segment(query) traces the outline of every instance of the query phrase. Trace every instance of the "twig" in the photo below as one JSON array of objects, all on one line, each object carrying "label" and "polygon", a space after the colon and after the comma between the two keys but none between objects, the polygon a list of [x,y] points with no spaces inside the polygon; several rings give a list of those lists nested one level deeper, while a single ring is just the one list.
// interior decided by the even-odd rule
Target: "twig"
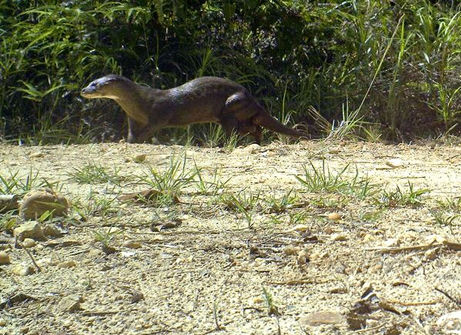
[{"label": "twig", "polygon": [[461,250],[461,243],[453,242],[446,240],[445,240],[441,243],[433,243],[436,241],[434,240],[435,241],[428,244],[411,246],[397,247],[379,247],[365,248],[365,250],[370,251],[378,251],[384,253],[390,252],[390,253],[394,252],[409,251],[421,250],[425,250],[438,247],[443,247],[443,246],[447,247],[452,250],[458,251]]},{"label": "twig", "polygon": [[355,331],[354,333],[362,333],[370,331],[379,329],[385,326],[384,322],[383,324],[373,327],[369,328],[360,329]]},{"label": "twig", "polygon": [[329,282],[329,280],[319,281],[318,281],[314,279],[301,279],[299,280],[279,281],[270,281],[266,282],[267,284],[272,285],[282,285],[291,286],[307,284],[317,284]]},{"label": "twig", "polygon": [[456,299],[454,298],[446,292],[441,289],[437,287],[435,287],[435,290],[443,294],[444,295],[450,300],[456,304],[456,305],[461,306],[461,299]]},{"label": "twig", "polygon": [[119,311],[85,311],[81,313],[81,314],[85,316],[96,316],[111,315],[119,313]]},{"label": "twig", "polygon": [[33,264],[36,268],[38,272],[41,272],[41,269],[36,262],[34,258],[28,249],[25,247],[24,246],[21,242],[18,242],[20,246],[24,249],[30,258]]},{"label": "twig", "polygon": [[403,306],[416,306],[429,305],[433,305],[439,303],[440,303],[440,301],[436,301],[418,302],[403,302],[395,300],[386,300],[386,302]]}]

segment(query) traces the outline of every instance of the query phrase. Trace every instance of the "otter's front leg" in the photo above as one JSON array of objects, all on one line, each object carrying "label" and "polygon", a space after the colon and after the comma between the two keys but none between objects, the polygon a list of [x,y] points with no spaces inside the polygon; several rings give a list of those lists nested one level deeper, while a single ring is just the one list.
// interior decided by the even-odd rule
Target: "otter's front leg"
[{"label": "otter's front leg", "polygon": [[127,142],[130,143],[143,143],[149,141],[153,135],[156,129],[156,127],[154,127],[148,124],[146,125],[142,125],[130,118],[128,118],[128,133]]}]

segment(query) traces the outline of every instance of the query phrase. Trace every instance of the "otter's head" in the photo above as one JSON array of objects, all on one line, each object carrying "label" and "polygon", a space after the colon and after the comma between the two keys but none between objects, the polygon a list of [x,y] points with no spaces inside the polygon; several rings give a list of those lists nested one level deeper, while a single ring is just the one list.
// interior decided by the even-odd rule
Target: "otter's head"
[{"label": "otter's head", "polygon": [[92,81],[87,87],[82,89],[81,94],[84,97],[89,99],[100,98],[108,98],[116,100],[120,98],[126,90],[128,85],[131,83],[129,79],[118,75],[108,75]]}]

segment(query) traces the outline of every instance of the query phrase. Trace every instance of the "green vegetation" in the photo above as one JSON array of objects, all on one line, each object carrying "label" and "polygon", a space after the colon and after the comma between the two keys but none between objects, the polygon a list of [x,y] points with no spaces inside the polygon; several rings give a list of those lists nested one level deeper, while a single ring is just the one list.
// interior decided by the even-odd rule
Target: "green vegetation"
[{"label": "green vegetation", "polygon": [[112,172],[108,171],[105,167],[90,163],[80,168],[74,168],[72,173],[68,175],[79,184],[87,184],[110,183],[118,185],[124,178],[119,175],[119,169],[115,168]]},{"label": "green vegetation", "polygon": [[9,173],[9,176],[4,176],[0,175],[0,194],[12,194],[23,195],[25,194],[33,189],[44,187],[47,187],[52,189],[54,185],[50,184],[46,180],[38,178],[38,172],[34,172],[31,168],[28,174],[24,177],[19,176],[19,171]]},{"label": "green vegetation", "polygon": [[[172,87],[198,76],[213,75],[227,77],[243,84],[264,103],[271,113],[284,121],[313,124],[310,130],[314,135],[357,136],[362,138],[403,140],[416,136],[453,132],[459,133],[459,123],[461,116],[461,80],[459,76],[461,65],[461,5],[454,1],[332,1],[323,3],[299,1],[217,0],[194,2],[163,0],[151,0],[111,2],[82,0],[58,2],[40,1],[0,1],[0,138],[37,144],[117,139],[126,134],[123,130],[124,118],[117,105],[108,101],[81,99],[78,91],[91,80],[109,73],[122,74],[136,81],[160,88]],[[186,143],[192,138],[196,143],[211,145],[222,142],[222,135],[214,128],[202,125],[188,130],[164,130],[158,136],[176,134],[175,140]]]},{"label": "green vegetation", "polygon": [[357,168],[353,177],[347,177],[345,174],[349,168],[349,163],[340,171],[331,171],[329,167],[325,164],[325,160],[322,160],[322,164],[321,168],[316,166],[309,160],[309,168],[305,165],[303,166],[304,176],[294,176],[307,190],[307,191],[316,193],[318,192],[347,194],[351,194],[361,199],[365,198],[369,195],[375,194],[375,186],[371,184],[367,178],[360,177]]},{"label": "green vegetation", "polygon": [[196,171],[186,170],[186,165],[187,157],[184,155],[182,159],[178,159],[172,155],[169,166],[164,170],[159,172],[155,168],[150,167],[144,176],[140,177],[140,182],[149,186],[160,193],[155,198],[154,203],[158,206],[176,204],[184,188],[194,183],[194,179],[197,173]]},{"label": "green vegetation", "polygon": [[416,207],[422,205],[422,196],[427,193],[429,193],[429,189],[415,189],[413,184],[408,181],[408,191],[404,191],[397,185],[395,191],[389,191],[385,190],[376,198],[376,202],[380,205],[386,207],[395,207],[399,206],[406,207],[404,206]]},{"label": "green vegetation", "polygon": [[98,196],[91,192],[85,202],[79,201],[74,201],[73,206],[73,210],[80,216],[81,220],[86,221],[93,217],[100,217],[104,218],[117,215],[120,211],[120,209],[117,205],[116,201],[116,197],[110,198],[106,196]]}]

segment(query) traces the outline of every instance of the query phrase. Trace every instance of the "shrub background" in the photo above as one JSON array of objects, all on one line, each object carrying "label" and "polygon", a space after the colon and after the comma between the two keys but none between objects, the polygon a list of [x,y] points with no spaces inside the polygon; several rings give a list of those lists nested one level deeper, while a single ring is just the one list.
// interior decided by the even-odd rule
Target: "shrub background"
[{"label": "shrub background", "polygon": [[[449,131],[459,133],[461,114],[461,6],[454,1],[338,1],[246,0],[228,1],[146,0],[113,2],[84,0],[56,1],[0,1],[0,137],[7,140],[20,140],[31,143],[82,142],[97,140],[117,140],[123,135],[124,116],[114,102],[82,100],[78,91],[90,81],[105,74],[117,73],[158,88],[169,88],[201,75],[225,76],[243,84],[264,103],[271,113],[283,121],[308,123],[312,136],[326,136],[332,128],[352,124],[352,134],[361,138],[403,140],[421,136],[432,136]],[[180,139],[185,130],[165,130],[165,134]],[[195,126],[188,130],[200,136],[210,128]]]}]

